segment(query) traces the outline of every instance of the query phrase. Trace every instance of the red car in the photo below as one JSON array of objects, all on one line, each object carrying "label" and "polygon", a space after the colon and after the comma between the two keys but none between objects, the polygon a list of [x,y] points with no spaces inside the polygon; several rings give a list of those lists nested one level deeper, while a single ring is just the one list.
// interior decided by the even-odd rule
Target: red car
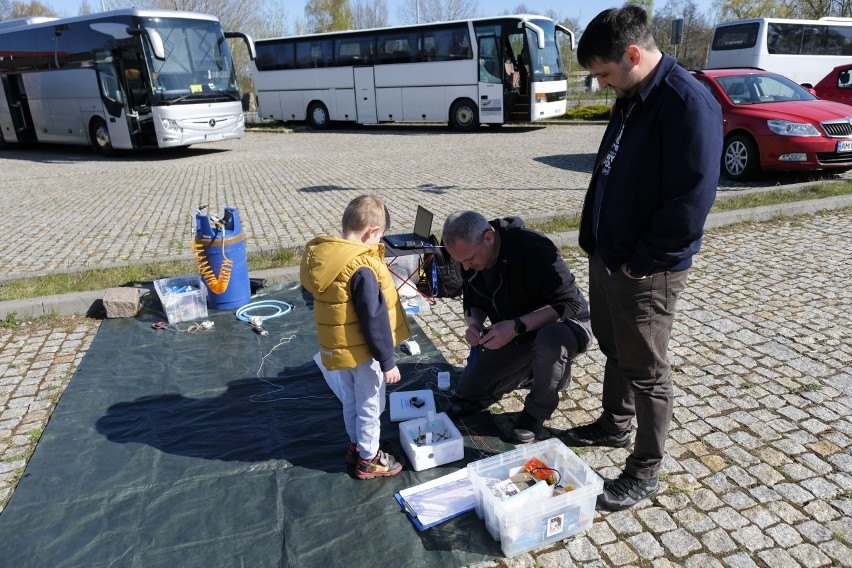
[{"label": "red car", "polygon": [[818,99],[798,84],[780,75],[756,69],[709,69],[691,73],[708,88],[721,105],[723,118],[724,145],[721,164],[723,174],[734,180],[743,180],[755,176],[759,171],[827,170],[844,171],[852,169],[852,107],[840,103]]},{"label": "red car", "polygon": [[852,63],[836,67],[824,78],[813,87],[816,94],[821,99],[839,102],[852,106]]}]

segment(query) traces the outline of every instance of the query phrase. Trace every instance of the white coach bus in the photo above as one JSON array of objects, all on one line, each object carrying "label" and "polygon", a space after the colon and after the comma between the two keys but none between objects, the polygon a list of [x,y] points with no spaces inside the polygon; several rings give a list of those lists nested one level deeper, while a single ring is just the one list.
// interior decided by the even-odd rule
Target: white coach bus
[{"label": "white coach bus", "polygon": [[571,31],[543,16],[516,15],[499,17],[257,40],[254,75],[261,118],[285,121],[306,121],[317,129],[327,127],[332,120],[368,124],[387,122],[447,122],[455,129],[462,131],[472,130],[482,123],[499,125],[509,121],[533,121],[565,114],[567,83],[559,47],[574,48],[574,37]]},{"label": "white coach bus", "polygon": [[833,18],[828,17],[817,20],[802,20],[761,18],[723,23],[716,26],[708,55],[707,68],[744,67],[755,67],[783,75],[798,83],[813,86],[837,66],[852,61],[852,18]]},{"label": "white coach bus", "polygon": [[33,18],[0,22],[0,148],[15,143],[40,143],[91,144],[96,151],[107,156],[120,149],[176,147],[243,137],[244,118],[231,55],[225,37],[243,37],[251,50],[251,39],[241,34],[223,34],[218,20],[213,16],[177,11],[125,9],[71,18]]}]

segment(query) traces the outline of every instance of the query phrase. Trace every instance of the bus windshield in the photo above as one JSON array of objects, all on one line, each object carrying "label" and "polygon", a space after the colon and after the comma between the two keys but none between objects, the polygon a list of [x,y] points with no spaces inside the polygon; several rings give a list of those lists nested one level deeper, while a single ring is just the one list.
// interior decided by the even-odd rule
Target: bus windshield
[{"label": "bus windshield", "polygon": [[530,21],[544,31],[544,49],[539,49],[537,33],[527,27],[527,44],[530,50],[532,69],[532,81],[537,82],[564,79],[560,55],[555,35],[556,31],[554,21],[542,19],[535,19]]},{"label": "bus windshield", "polygon": [[154,104],[166,104],[194,103],[203,100],[239,100],[239,92],[228,46],[218,22],[200,20],[147,18],[142,23],[150,34],[157,33],[160,37],[164,46],[165,60],[159,60],[148,53],[149,63],[152,69],[151,78]]}]

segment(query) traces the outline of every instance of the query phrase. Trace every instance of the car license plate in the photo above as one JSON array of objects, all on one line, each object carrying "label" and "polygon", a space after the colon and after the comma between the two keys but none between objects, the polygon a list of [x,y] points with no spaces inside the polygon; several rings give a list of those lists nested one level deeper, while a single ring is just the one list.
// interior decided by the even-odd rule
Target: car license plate
[{"label": "car license plate", "polygon": [[[204,137],[206,141],[220,140],[224,138],[224,135],[221,133],[215,133],[211,134],[205,134]],[[850,150],[852,150],[852,145],[850,145],[849,151]],[[842,150],[838,149],[838,153]],[[852,141],[849,143],[852,144]]]},{"label": "car license plate", "polygon": [[839,141],[837,144],[837,152],[839,153],[848,152],[852,152],[852,140],[845,141]]}]

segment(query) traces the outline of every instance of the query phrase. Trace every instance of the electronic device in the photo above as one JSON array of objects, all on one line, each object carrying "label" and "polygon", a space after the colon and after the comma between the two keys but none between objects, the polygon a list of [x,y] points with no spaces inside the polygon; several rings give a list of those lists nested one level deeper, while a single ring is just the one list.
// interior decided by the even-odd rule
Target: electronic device
[{"label": "electronic device", "polygon": [[409,339],[402,342],[400,346],[401,351],[408,355],[419,355],[421,352],[419,345],[414,339]]},{"label": "electronic device", "polygon": [[433,217],[433,213],[423,207],[418,205],[413,232],[400,234],[384,235],[383,240],[393,248],[402,249],[413,249],[433,246],[429,239],[431,232]]},{"label": "electronic device", "polygon": [[434,395],[431,390],[425,389],[423,390],[397,391],[389,393],[390,413],[390,419],[394,422],[406,421],[412,419],[426,417],[429,412],[436,413]]}]

